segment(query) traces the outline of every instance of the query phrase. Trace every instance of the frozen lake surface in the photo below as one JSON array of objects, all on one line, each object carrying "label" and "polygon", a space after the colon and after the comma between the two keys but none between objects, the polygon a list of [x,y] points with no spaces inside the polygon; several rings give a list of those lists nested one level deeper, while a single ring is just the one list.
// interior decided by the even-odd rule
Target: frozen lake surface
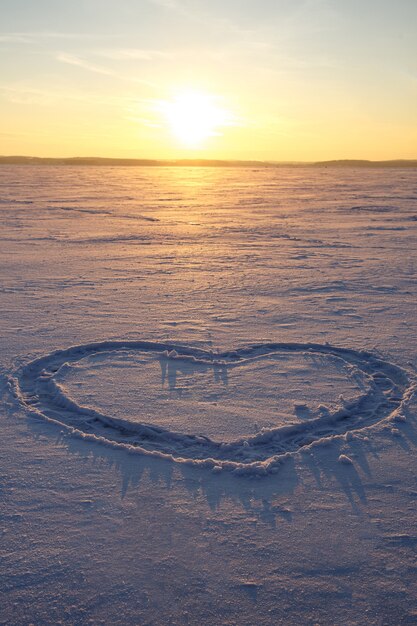
[{"label": "frozen lake surface", "polygon": [[212,168],[126,168],[1,166],[0,171],[1,454],[0,483],[0,624],[74,624],[341,625],[411,625],[417,622],[416,400],[417,336],[417,169],[295,168],[264,169]]}]

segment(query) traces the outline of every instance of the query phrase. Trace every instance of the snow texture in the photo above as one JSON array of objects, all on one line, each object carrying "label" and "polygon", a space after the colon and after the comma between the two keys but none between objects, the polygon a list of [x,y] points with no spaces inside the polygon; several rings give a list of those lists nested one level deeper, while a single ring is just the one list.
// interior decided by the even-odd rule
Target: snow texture
[{"label": "snow texture", "polygon": [[417,530],[416,396],[417,348],[416,299],[417,170],[349,168],[130,168],[1,166],[0,171],[0,625],[230,625],[411,626],[417,618],[416,560]]}]

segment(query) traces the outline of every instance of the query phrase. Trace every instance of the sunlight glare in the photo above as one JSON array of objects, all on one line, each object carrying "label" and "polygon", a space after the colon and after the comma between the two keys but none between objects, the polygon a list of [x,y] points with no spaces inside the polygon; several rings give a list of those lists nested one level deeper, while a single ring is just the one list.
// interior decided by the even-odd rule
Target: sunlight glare
[{"label": "sunlight glare", "polygon": [[225,126],[231,125],[231,114],[217,105],[215,96],[199,92],[185,92],[180,94],[170,101],[164,102],[162,106],[162,110],[168,124],[172,133],[183,145],[194,148],[201,147],[204,142],[211,137],[221,134],[220,129]]}]

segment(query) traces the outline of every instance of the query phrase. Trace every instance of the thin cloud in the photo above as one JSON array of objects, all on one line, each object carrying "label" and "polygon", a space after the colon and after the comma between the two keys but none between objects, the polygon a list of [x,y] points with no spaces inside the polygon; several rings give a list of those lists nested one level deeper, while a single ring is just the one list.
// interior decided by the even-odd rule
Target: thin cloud
[{"label": "thin cloud", "polygon": [[47,32],[0,32],[0,43],[24,43],[29,44],[38,42],[44,40],[53,40],[57,39],[64,40],[83,40],[106,39],[113,36],[107,35],[101,35],[89,33],[78,33],[45,31]]},{"label": "thin cloud", "polygon": [[95,51],[95,54],[102,57],[114,60],[138,60],[149,61],[157,59],[169,59],[173,57],[173,54],[168,52],[158,50],[146,49],[127,48],[125,49],[113,49],[99,50]]},{"label": "thin cloud", "polygon": [[21,43],[28,44],[33,43],[33,39],[25,35],[14,33],[10,33],[12,34],[0,34],[0,43]]},{"label": "thin cloud", "polygon": [[106,67],[96,65],[80,57],[66,53],[60,53],[55,57],[58,61],[66,64],[75,66],[94,73],[119,79],[126,82],[144,85],[153,88],[158,87],[156,83],[135,77],[125,76]]},{"label": "thin cloud", "polygon": [[166,8],[176,10],[182,10],[185,8],[177,1],[179,0],[149,0],[151,4],[152,4]]},{"label": "thin cloud", "polygon": [[9,85],[0,85],[0,93],[2,93],[8,101],[17,104],[24,104],[35,105],[50,106],[56,104],[58,99],[57,94],[50,91],[29,86]]},{"label": "thin cloud", "polygon": [[0,84],[0,92],[9,102],[21,104],[33,104],[47,106],[54,106],[59,103],[70,101],[82,103],[102,104],[119,107],[127,107],[133,100],[133,96],[119,95],[99,95],[95,92],[77,91],[72,88],[68,89],[64,88],[51,90],[47,88],[37,87],[30,84]]},{"label": "thin cloud", "polygon": [[112,70],[99,66],[92,64],[85,60],[77,56],[65,53],[59,53],[56,57],[58,61],[71,65],[77,66],[89,71],[100,74],[110,76],[115,76],[115,74]]},{"label": "thin cloud", "polygon": [[162,128],[162,124],[150,119],[141,117],[127,115],[126,118],[128,121],[132,121],[136,124],[150,128]]}]

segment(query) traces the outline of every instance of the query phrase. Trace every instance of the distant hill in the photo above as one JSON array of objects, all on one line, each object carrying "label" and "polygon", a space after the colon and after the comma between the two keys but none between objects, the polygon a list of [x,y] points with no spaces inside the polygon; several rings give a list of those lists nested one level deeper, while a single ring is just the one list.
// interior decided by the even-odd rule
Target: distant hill
[{"label": "distant hill", "polygon": [[315,166],[326,167],[369,167],[373,168],[386,167],[402,168],[407,167],[417,167],[417,160],[387,160],[381,161],[359,160],[331,160],[329,161],[324,161],[311,164]]},{"label": "distant hill", "polygon": [[335,160],[315,162],[277,162],[267,161],[192,159],[166,160],[115,158],[85,157],[49,158],[22,156],[0,156],[0,165],[51,165],[74,166],[122,166],[145,167],[239,167],[266,168],[289,167],[353,167],[376,168],[387,167],[394,168],[417,167],[417,160],[392,160],[380,161],[358,160]]},{"label": "distant hill", "polygon": [[134,166],[138,167],[167,166],[224,167],[275,167],[281,165],[278,163],[271,163],[259,161],[242,161],[199,159],[164,160],[142,159],[118,158],[84,157],[50,158],[19,156],[0,156],[0,164],[33,165],[59,165],[82,166]]}]

